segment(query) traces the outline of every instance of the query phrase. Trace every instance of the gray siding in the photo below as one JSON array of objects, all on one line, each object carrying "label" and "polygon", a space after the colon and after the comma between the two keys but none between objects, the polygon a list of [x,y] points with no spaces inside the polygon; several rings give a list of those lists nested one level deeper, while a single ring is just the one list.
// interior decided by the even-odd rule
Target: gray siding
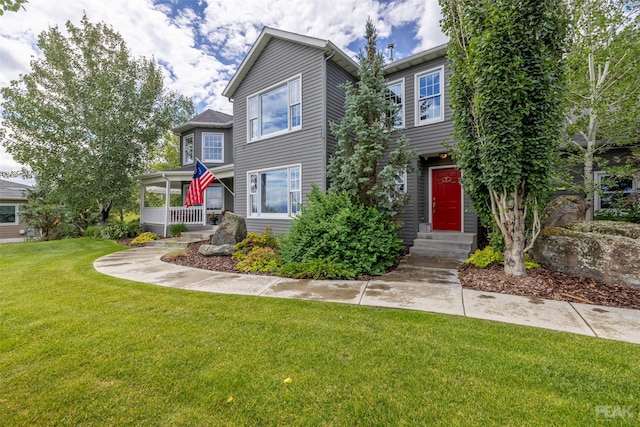
[{"label": "gray siding", "polygon": [[231,128],[196,128],[183,132],[180,136],[180,153],[181,169],[184,170],[193,169],[195,162],[185,165],[184,160],[183,137],[193,134],[194,136],[194,157],[203,160],[203,150],[202,133],[220,133],[224,135],[224,161],[220,163],[205,162],[204,164],[208,167],[212,168],[234,163],[233,142],[233,132]]},{"label": "gray siding", "polygon": [[346,82],[356,83],[356,78],[347,72],[332,61],[328,61],[327,67],[326,92],[326,106],[327,124],[326,122],[327,136],[326,142],[327,148],[327,165],[332,154],[335,150],[337,145],[337,139],[330,129],[329,122],[337,122],[344,116],[344,108],[345,94],[340,85]]},{"label": "gray siding", "polygon": [[[235,194],[235,212],[247,217],[247,172],[253,170],[301,164],[303,204],[313,182],[324,190],[325,186],[325,115],[323,101],[325,58],[322,50],[278,39],[272,39],[265,48],[234,94],[234,120]],[[302,129],[282,135],[247,143],[247,98],[274,85],[299,74],[302,76]],[[268,224],[277,232],[287,231],[291,221],[284,219],[267,219],[247,218],[247,231],[260,231]]]}]

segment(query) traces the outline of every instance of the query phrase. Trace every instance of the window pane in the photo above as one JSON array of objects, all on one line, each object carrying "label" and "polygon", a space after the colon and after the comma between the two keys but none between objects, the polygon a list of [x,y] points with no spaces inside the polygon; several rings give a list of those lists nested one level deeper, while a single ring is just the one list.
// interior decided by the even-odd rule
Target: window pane
[{"label": "window pane", "polygon": [[301,125],[301,107],[299,104],[291,107],[291,112],[292,122],[291,127],[293,128],[297,127]]},{"label": "window pane", "polygon": [[15,223],[16,221],[16,207],[15,205],[11,205],[9,206],[0,206],[0,223]]},{"label": "window pane", "polygon": [[220,134],[203,134],[204,156],[204,161],[223,161],[223,136]]},{"label": "window pane", "polygon": [[290,190],[293,191],[299,191],[300,189],[300,170],[297,166],[296,168],[291,168],[290,171]]},{"label": "window pane", "polygon": [[298,79],[294,80],[289,83],[290,91],[290,104],[292,105],[301,103],[300,98],[300,81],[301,80]]},{"label": "window pane", "polygon": [[288,213],[288,174],[286,169],[282,170],[264,172],[260,174],[261,196],[261,206],[260,204],[261,213]]},{"label": "window pane", "polygon": [[212,210],[210,209],[217,210],[222,210],[223,204],[223,198],[222,187],[216,186],[207,188],[206,193],[206,208]]},{"label": "window pane", "polygon": [[250,119],[257,118],[258,113],[257,112],[257,97],[254,97],[249,99],[249,117]]},{"label": "window pane", "polygon": [[[389,99],[393,102],[398,106],[394,122],[394,126],[403,126],[403,122],[402,105],[403,101],[402,96],[402,83],[397,83],[389,86]],[[391,117],[391,112],[389,112],[387,117]]]},{"label": "window pane", "polygon": [[250,201],[251,211],[250,211],[252,215],[258,213],[258,195],[256,194],[251,194],[250,197]]},{"label": "window pane", "polygon": [[262,120],[261,135],[268,135],[268,134],[288,129],[288,113],[289,109],[287,85],[284,85],[269,92],[261,96],[261,116]]},{"label": "window pane", "polygon": [[193,136],[189,136],[184,139],[184,162],[187,163],[192,163],[193,161],[193,153],[194,149],[193,144]]},{"label": "window pane", "polygon": [[300,191],[293,191],[291,194],[291,214],[295,214],[299,213],[300,209],[301,194]]}]

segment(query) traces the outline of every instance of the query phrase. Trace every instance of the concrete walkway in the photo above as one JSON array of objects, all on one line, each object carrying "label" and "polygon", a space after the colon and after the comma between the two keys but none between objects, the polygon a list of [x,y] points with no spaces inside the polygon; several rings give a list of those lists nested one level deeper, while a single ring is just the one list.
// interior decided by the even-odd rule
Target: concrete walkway
[{"label": "concrete walkway", "polygon": [[94,262],[95,269],[104,274],[140,282],[195,291],[314,300],[382,307],[408,309],[456,315],[550,329],[640,344],[640,310],[624,309],[477,291],[462,288],[457,277],[456,261],[410,255],[405,257],[397,269],[386,275],[369,281],[329,280],[302,280],[265,276],[225,273],[179,266],[160,261],[169,248],[142,247],[114,253],[103,257]]}]

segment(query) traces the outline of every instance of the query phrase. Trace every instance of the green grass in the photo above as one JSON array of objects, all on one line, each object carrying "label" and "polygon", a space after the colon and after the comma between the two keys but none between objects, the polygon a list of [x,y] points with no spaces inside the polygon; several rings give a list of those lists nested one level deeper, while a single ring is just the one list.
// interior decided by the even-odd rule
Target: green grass
[{"label": "green grass", "polygon": [[[92,263],[99,256],[123,249],[112,242],[82,239],[51,242],[0,245],[0,425],[158,425],[162,426],[275,425],[591,425],[636,425],[640,419],[640,346],[570,334],[436,314],[316,302],[200,293],[140,284],[101,275],[93,270]],[[604,419],[602,407],[618,408],[632,417]],[[282,383],[289,376],[292,384]]]}]

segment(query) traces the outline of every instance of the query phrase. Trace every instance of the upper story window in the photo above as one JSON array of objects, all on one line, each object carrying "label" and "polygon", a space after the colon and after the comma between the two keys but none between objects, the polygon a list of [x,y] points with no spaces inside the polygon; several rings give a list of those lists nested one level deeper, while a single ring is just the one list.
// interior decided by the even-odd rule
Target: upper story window
[{"label": "upper story window", "polygon": [[203,162],[224,163],[224,135],[220,133],[202,133],[203,157]]},{"label": "upper story window", "polygon": [[397,106],[397,112],[394,123],[394,127],[401,128],[405,126],[404,121],[404,79],[392,82],[388,84],[389,93],[388,94],[390,100],[394,102]]},{"label": "upper story window", "polygon": [[429,71],[420,74],[416,74],[416,125],[419,125],[442,121],[444,120],[443,71],[443,67]]},{"label": "upper story window", "polygon": [[253,171],[248,173],[248,216],[253,217],[276,217],[287,218],[297,214],[300,210],[301,201],[301,165],[292,166],[260,171]]},{"label": "upper story window", "polygon": [[625,202],[629,200],[634,192],[638,191],[640,187],[637,181],[630,177],[621,177],[611,176],[603,172],[596,172],[595,177],[595,181],[599,186],[602,192],[596,192],[594,200],[595,210],[620,208],[624,206]]},{"label": "upper story window", "polygon": [[14,225],[18,224],[18,204],[4,204],[0,206],[0,225]]},{"label": "upper story window", "polygon": [[248,121],[248,140],[252,141],[267,137],[272,136],[301,128],[301,76],[297,76],[260,93],[249,97],[247,101]]},{"label": "upper story window", "polygon": [[183,164],[190,164],[194,162],[194,136],[195,135],[191,134],[183,137]]}]

